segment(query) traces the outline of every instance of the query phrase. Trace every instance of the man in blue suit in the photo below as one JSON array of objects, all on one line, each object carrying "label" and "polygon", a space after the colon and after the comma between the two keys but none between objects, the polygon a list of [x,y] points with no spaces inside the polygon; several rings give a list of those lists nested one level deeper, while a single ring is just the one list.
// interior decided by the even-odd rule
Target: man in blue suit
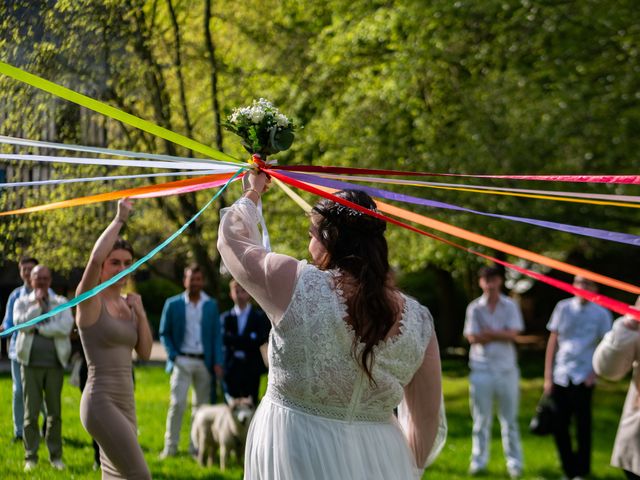
[{"label": "man in blue suit", "polygon": [[[222,377],[222,347],[217,302],[203,291],[204,277],[200,266],[193,264],[185,269],[184,278],[185,293],[170,298],[165,302],[160,323],[160,337],[167,353],[167,372],[171,372],[170,385],[171,389],[169,410],[167,415],[164,448],[160,455],[161,459],[177,454],[181,424],[187,401],[188,386],[193,385],[192,404],[192,418],[198,406],[208,402],[212,381]],[[190,452],[195,453],[195,448],[190,442]]]},{"label": "man in blue suit", "polygon": [[271,325],[264,312],[252,306],[250,302],[250,295],[234,280],[230,280],[230,295],[234,303],[234,307],[221,315],[224,352],[224,371],[223,384],[225,396],[235,398],[251,396],[255,405],[257,403],[261,375],[267,371],[260,349],[268,340]]}]

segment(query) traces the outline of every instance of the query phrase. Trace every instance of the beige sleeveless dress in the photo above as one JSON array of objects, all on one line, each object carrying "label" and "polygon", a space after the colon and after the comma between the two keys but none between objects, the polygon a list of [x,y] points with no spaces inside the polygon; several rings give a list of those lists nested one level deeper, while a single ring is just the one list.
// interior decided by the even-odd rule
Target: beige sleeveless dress
[{"label": "beige sleeveless dress", "polygon": [[102,302],[99,319],[90,326],[79,330],[88,365],[88,379],[82,395],[80,407],[80,415],[83,426],[99,445],[103,479],[122,478],[130,480],[152,478],[137,439],[137,426],[133,388],[132,369],[132,351],[137,342],[137,331],[134,321],[123,320],[113,317]]}]

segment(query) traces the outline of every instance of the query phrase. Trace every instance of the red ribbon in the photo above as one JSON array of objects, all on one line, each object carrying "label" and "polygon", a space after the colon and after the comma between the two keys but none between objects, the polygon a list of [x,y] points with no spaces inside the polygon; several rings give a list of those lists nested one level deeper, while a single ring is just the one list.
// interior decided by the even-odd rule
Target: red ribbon
[{"label": "red ribbon", "polygon": [[299,181],[280,174],[270,168],[270,174],[283,182],[311,193],[328,199],[363,213],[447,244],[504,266],[577,296],[581,297],[618,313],[628,315],[640,322],[640,312],[626,304],[606,296],[598,294],[582,289],[577,288],[572,285],[553,278],[495,258],[478,252],[436,235],[417,228],[393,218],[368,209],[352,202]]},{"label": "red ribbon", "polygon": [[548,181],[588,183],[627,184],[640,185],[640,176],[636,175],[484,175],[441,173],[433,173],[377,169],[354,168],[348,167],[318,166],[298,165],[291,165],[287,166],[275,166],[271,168],[287,171],[292,171],[314,173],[377,175],[406,176],[447,177],[470,178],[507,179],[541,181]]}]

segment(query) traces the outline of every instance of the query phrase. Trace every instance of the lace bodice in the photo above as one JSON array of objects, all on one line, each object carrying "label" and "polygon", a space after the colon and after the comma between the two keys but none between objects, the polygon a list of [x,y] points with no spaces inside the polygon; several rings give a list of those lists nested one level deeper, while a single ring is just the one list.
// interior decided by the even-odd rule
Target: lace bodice
[{"label": "lace bodice", "polygon": [[373,376],[377,384],[373,386],[351,354],[354,332],[349,324],[345,322],[346,306],[340,292],[334,285],[334,272],[321,270],[306,264],[302,269],[290,304],[279,323],[274,327],[270,339],[269,357],[270,361],[269,395],[285,404],[322,416],[349,421],[383,421],[389,418],[402,399],[404,386],[409,382],[421,364],[433,327],[430,313],[413,299],[406,297],[400,333],[374,347]]}]

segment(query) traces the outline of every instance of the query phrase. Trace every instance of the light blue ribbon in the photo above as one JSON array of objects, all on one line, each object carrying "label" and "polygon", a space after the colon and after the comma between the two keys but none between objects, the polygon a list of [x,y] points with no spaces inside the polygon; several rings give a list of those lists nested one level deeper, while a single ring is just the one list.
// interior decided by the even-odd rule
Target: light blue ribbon
[{"label": "light blue ribbon", "polygon": [[31,327],[67,309],[74,307],[85,300],[94,296],[134,271],[153,257],[187,229],[224,191],[230,183],[234,181],[238,176],[246,167],[243,167],[238,170],[196,214],[168,238],[146,255],[121,272],[117,274],[105,282],[63,304],[56,307],[48,312],[28,321],[12,327],[0,333],[0,337],[9,336],[14,332],[22,329]]}]

